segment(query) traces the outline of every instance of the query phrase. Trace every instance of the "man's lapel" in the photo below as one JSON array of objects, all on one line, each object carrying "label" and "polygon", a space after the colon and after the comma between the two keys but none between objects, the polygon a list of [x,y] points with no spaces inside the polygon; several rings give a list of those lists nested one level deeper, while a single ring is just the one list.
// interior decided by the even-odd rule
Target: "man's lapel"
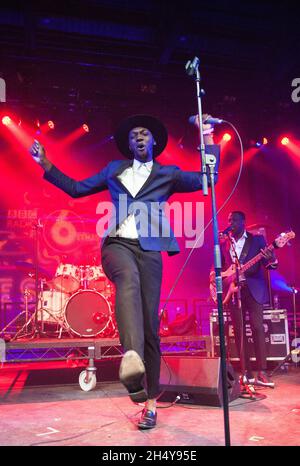
[{"label": "man's lapel", "polygon": [[124,170],[133,164],[133,160],[124,160],[123,162],[122,160],[119,166],[113,175],[115,177],[119,176]]},{"label": "man's lapel", "polygon": [[123,171],[129,167],[132,166],[133,162],[133,160],[125,160],[123,161],[122,161],[117,169],[114,173],[113,176],[116,180],[116,181],[129,196],[132,197],[132,195],[128,190],[124,184],[123,184],[119,178]]},{"label": "man's lapel", "polygon": [[247,232],[247,237],[244,244],[239,260],[240,263],[243,264],[249,252],[252,241],[252,236],[251,234]]}]

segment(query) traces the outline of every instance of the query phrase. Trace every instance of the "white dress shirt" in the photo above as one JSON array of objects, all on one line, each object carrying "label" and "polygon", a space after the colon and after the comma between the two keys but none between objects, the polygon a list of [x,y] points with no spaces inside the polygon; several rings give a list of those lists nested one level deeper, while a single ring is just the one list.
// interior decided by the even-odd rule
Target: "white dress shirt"
[{"label": "white dress shirt", "polygon": [[[118,177],[122,183],[131,194],[134,198],[145,183],[149,176],[151,172],[153,164],[153,160],[143,163],[134,158],[133,165],[124,170]],[[116,235],[126,238],[137,239],[138,237],[135,220],[134,218],[134,214],[130,214],[121,224],[116,232]]]},{"label": "white dress shirt", "polygon": [[247,233],[248,232],[244,231],[243,235],[236,241],[234,237],[231,237],[231,241],[232,241],[230,248],[230,253],[233,263],[235,260],[235,256],[232,244],[233,243],[236,254],[238,258],[239,259],[247,237]]}]

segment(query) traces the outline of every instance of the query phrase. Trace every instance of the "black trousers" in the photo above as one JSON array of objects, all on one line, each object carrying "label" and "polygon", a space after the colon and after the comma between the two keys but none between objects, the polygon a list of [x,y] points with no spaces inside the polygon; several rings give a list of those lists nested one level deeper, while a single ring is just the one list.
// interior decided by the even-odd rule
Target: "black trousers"
[{"label": "black trousers", "polygon": [[[230,310],[234,331],[236,345],[242,368],[243,368],[243,364],[246,370],[251,371],[251,364],[249,350],[247,342],[246,331],[245,325],[246,321],[245,317],[247,311],[249,316],[249,321],[253,337],[254,347],[257,369],[260,370],[265,370],[267,366],[266,361],[266,350],[263,320],[263,305],[257,302],[252,296],[247,284],[244,284],[241,289],[242,316],[238,305],[231,305]],[[242,359],[244,356],[244,365]]]},{"label": "black trousers", "polygon": [[115,306],[116,318],[121,344],[124,351],[135,350],[145,363],[148,398],[154,398],[159,395],[160,360],[159,317],[158,312],[160,297],[162,274],[162,264],[161,251],[145,251],[140,248],[139,240],[119,238],[106,238],[102,248],[102,262],[103,270],[116,287],[116,301]]}]

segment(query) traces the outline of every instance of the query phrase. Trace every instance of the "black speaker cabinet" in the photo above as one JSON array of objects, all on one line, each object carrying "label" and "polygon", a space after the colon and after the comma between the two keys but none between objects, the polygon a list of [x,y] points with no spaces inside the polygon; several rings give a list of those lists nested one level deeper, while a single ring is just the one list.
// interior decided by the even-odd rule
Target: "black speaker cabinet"
[{"label": "black speaker cabinet", "polygon": [[[173,355],[164,355],[161,361],[160,383],[163,393],[158,401],[166,401],[171,402],[175,401],[177,395],[181,396],[178,403],[195,404],[213,406],[223,406],[222,393],[221,358],[205,358],[197,356]],[[238,378],[235,374],[231,364],[227,363],[226,371],[227,375],[228,398],[229,403],[239,397],[240,393],[240,387]]]}]

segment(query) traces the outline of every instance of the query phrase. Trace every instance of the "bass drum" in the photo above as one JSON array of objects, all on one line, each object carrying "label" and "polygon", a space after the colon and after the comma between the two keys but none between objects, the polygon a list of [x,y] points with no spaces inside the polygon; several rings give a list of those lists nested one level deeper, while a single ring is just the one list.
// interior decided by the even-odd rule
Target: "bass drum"
[{"label": "bass drum", "polygon": [[111,308],[109,303],[102,294],[93,290],[81,290],[71,296],[66,304],[65,311],[65,320],[70,330],[81,337],[91,337],[96,336],[104,332],[110,323],[111,319]]}]

